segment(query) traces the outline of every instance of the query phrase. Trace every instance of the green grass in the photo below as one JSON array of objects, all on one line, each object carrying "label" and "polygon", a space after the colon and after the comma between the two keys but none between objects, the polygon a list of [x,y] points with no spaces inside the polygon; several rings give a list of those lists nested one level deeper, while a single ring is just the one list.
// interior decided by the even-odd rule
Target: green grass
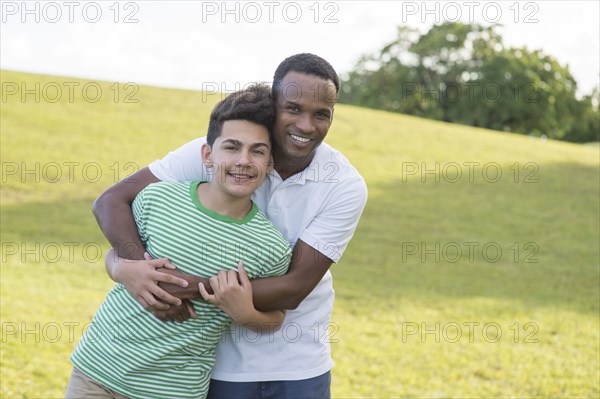
[{"label": "green grass", "polygon": [[[599,282],[599,147],[547,141],[338,104],[328,142],[343,151],[364,176],[369,187],[369,201],[354,238],[340,263],[333,267],[336,295],[332,331],[334,397],[446,397],[467,398],[512,397],[599,398]],[[218,97],[203,98],[200,92],[140,87],[132,104],[114,100],[111,83],[98,82],[104,94],[98,103],[86,102],[77,89],[72,103],[66,94],[56,104],[13,95],[2,101],[1,122],[2,192],[1,224],[2,244],[1,288],[2,343],[0,396],[4,398],[62,397],[71,367],[67,357],[111,285],[96,251],[107,247],[90,211],[91,201],[114,181],[206,131],[208,113]],[[2,71],[1,81],[27,85],[72,82],[87,83],[81,80]],[[61,166],[61,179],[52,171],[53,162]],[[495,183],[497,170],[503,174]],[[463,175],[456,179],[457,167]]]}]

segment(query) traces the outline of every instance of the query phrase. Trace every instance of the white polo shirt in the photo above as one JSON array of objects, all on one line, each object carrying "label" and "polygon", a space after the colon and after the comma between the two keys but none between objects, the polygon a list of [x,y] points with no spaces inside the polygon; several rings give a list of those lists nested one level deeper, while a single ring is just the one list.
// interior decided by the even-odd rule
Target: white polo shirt
[{"label": "white polo shirt", "polygon": [[[300,239],[335,262],[339,261],[355,230],[367,199],[367,188],[363,178],[344,156],[326,143],[322,143],[317,149],[313,160],[305,170],[283,181],[276,171],[272,172],[252,197],[257,206],[264,212],[292,246]],[[334,298],[331,273],[328,271],[316,287],[295,310],[288,310],[282,327],[277,331],[258,333],[235,324],[231,325],[230,330],[225,332],[217,348],[216,361],[211,378],[219,380],[237,382],[288,380],[300,380],[319,376],[334,367],[330,352],[328,329],[333,334],[339,329],[331,320]],[[205,169],[201,159],[201,147],[206,141],[206,137],[194,140],[149,165],[150,171],[159,179],[165,181],[190,181],[211,179],[210,173]]]}]

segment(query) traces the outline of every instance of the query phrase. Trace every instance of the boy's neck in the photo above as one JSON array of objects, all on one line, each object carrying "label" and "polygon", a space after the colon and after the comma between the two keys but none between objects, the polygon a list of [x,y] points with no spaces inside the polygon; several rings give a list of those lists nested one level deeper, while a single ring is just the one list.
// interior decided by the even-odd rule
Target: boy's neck
[{"label": "boy's neck", "polygon": [[198,185],[197,190],[198,199],[204,207],[221,215],[240,220],[244,218],[249,213],[252,208],[252,202],[250,197],[233,197],[221,191],[214,185],[209,182]]}]

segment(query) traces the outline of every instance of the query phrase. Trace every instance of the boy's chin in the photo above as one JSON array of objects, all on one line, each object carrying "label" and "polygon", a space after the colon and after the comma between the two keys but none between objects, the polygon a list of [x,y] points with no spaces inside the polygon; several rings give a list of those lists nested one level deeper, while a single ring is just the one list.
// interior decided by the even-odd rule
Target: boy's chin
[{"label": "boy's chin", "polygon": [[232,196],[239,198],[246,197],[250,198],[258,186],[254,184],[235,184],[237,185],[227,187],[227,193]]}]

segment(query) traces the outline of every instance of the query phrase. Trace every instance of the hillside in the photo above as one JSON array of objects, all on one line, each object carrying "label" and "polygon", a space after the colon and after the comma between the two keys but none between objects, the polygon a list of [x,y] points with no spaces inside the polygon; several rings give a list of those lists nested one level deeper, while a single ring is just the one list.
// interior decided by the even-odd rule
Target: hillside
[{"label": "hillside", "polygon": [[[330,330],[335,362],[333,397],[599,397],[600,263],[600,147],[538,139],[349,106],[336,105],[334,123],[326,141],[343,152],[364,176],[369,188],[369,200],[355,237],[340,263],[333,267],[336,304]],[[89,209],[93,199],[112,183],[205,132],[211,107],[222,97],[197,92],[2,71],[1,150],[2,165],[1,216],[2,253],[1,284],[2,351],[0,397],[62,397],[71,367],[67,357],[113,282],[104,274],[102,254],[108,247]]]}]

